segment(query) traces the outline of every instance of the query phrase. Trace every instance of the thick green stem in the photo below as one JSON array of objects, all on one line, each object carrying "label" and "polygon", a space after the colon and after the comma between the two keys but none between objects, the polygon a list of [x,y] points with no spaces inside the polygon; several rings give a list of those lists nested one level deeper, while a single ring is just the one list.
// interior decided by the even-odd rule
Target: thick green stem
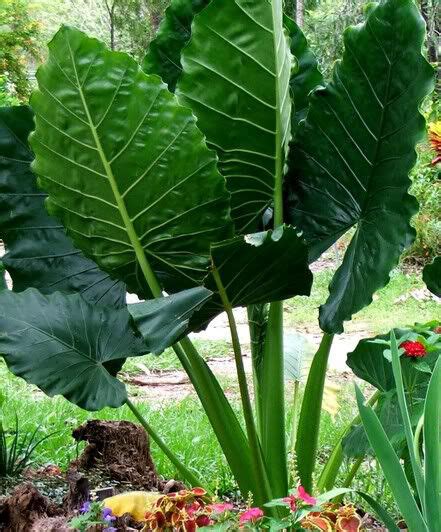
[{"label": "thick green stem", "polygon": [[192,487],[203,487],[201,480],[196,477],[177,457],[169,448],[162,439],[150,425],[131,401],[127,398],[126,403],[129,408],[149,435],[176,468],[180,472],[186,482],[187,481]]},{"label": "thick green stem", "polygon": [[267,332],[264,351],[261,390],[262,404],[261,414],[262,418],[260,424],[262,432],[262,445],[265,461],[268,465],[268,474],[274,497],[279,498],[287,495],[288,489],[288,475],[286,445],[285,415],[284,378],[283,324],[283,302],[273,302],[270,306]]},{"label": "thick green stem", "polygon": [[249,492],[254,492],[256,488],[249,473],[253,469],[249,445],[243,430],[223,391],[215,377],[205,361],[199,354],[190,339],[186,337],[173,347],[181,361],[197,393],[230,467],[244,497],[248,496]]},{"label": "thick green stem", "polygon": [[330,351],[333,339],[333,335],[324,333],[320,346],[314,357],[309,373],[304,393],[298,428],[298,434],[296,444],[296,450],[298,465],[298,470],[301,483],[307,491],[312,491],[312,481],[316,458],[318,443],[323,393],[328,361]]},{"label": "thick green stem", "polygon": [[[343,460],[343,453],[342,442],[353,426],[358,425],[361,420],[359,413],[344,429],[334,447],[332,452],[323,469],[317,484],[317,489],[320,493],[328,491],[334,488],[335,482]],[[377,401],[380,396],[380,391],[377,390],[370,398],[367,402],[368,405],[373,406]]]},{"label": "thick green stem", "polygon": [[247,381],[242,355],[241,348],[236,322],[234,316],[233,309],[217,269],[213,266],[212,274],[217,286],[219,294],[228,318],[231,335],[241,399],[247,433],[254,464],[253,473],[255,477],[255,486],[258,492],[254,493],[256,504],[260,505],[264,504],[272,499],[271,491],[259,441],[248,388]]},{"label": "thick green stem", "polygon": [[293,453],[295,453],[295,446],[297,434],[298,416],[299,404],[299,391],[300,383],[296,380],[294,383],[293,397],[292,410],[292,419],[291,426],[292,424],[291,433],[291,448]]}]

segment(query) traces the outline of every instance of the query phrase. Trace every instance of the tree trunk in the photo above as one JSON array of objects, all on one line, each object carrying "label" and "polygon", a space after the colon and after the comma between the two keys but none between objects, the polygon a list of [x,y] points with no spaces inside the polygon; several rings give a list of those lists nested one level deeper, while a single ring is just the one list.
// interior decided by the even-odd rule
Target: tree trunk
[{"label": "tree trunk", "polygon": [[304,0],[296,0],[296,13],[295,20],[299,27],[303,27],[304,21]]},{"label": "tree trunk", "polygon": [[117,0],[113,0],[112,4],[110,6],[107,0],[105,0],[106,9],[107,9],[109,17],[110,39],[110,49],[113,51],[115,48],[115,28],[114,13],[115,7]]},{"label": "tree trunk", "polygon": [[432,11],[437,9],[435,5],[432,5],[431,0],[420,0],[420,5],[421,13],[424,19],[426,24],[427,34],[427,42],[428,58],[430,62],[437,63],[438,59],[437,48],[437,28],[435,27],[437,18]]}]

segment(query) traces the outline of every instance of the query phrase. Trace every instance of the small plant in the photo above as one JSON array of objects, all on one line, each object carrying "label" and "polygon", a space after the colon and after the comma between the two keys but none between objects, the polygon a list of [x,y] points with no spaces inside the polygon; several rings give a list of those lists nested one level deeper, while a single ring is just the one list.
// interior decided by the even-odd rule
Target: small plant
[{"label": "small plant", "polygon": [[72,519],[69,524],[72,528],[81,532],[85,532],[92,526],[96,527],[101,525],[102,532],[116,532],[117,528],[113,527],[112,525],[116,519],[109,508],[103,507],[103,503],[98,501],[91,501],[93,502],[86,501],[80,509],[80,515]]},{"label": "small plant", "polygon": [[13,430],[6,430],[2,416],[2,406],[6,399],[0,393],[0,478],[13,477],[19,476],[23,471],[33,463],[33,456],[38,447],[46,440],[54,435],[52,434],[39,437],[40,425],[33,430],[22,433],[17,415],[15,415],[15,421]]},{"label": "small plant", "polygon": [[342,506],[325,502],[336,493],[323,494],[320,498],[313,497],[306,492],[303,487],[299,487],[291,491],[287,497],[276,499],[264,505],[268,508],[273,508],[281,510],[279,517],[268,517],[260,507],[252,507],[240,512],[234,511],[231,503],[211,505],[210,524],[202,530],[222,532],[242,530],[249,532],[254,531],[266,530],[277,531],[282,530],[299,531],[307,529],[344,532],[355,532],[361,529],[361,521],[353,506]]},{"label": "small plant", "polygon": [[394,332],[392,331],[390,341],[393,375],[395,382],[399,407],[403,423],[410,463],[416,489],[414,494],[404,470],[386,433],[372,407],[365,405],[362,392],[356,387],[357,400],[361,418],[371,445],[410,532],[436,532],[441,530],[441,470],[439,466],[441,458],[441,358],[437,359],[433,372],[428,365],[428,371],[432,372],[425,399],[423,412],[419,418],[415,430],[413,430],[405,393],[400,357],[421,356],[424,344],[416,341],[405,341],[398,345]]}]

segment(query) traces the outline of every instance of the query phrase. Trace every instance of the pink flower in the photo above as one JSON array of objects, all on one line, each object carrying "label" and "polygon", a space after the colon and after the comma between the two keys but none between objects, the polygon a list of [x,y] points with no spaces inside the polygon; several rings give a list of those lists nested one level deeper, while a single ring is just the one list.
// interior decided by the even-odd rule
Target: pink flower
[{"label": "pink flower", "polygon": [[287,497],[283,498],[283,502],[287,503],[288,504],[291,511],[294,512],[296,509],[296,497],[292,494]]},{"label": "pink flower", "polygon": [[220,514],[225,512],[233,510],[234,506],[230,503],[218,503],[211,505],[212,512]]},{"label": "pink flower", "polygon": [[243,524],[250,521],[254,523],[255,522],[259,519],[263,517],[264,515],[263,511],[260,508],[256,507],[252,507],[254,508],[250,508],[241,514],[240,515],[239,520],[240,524]]},{"label": "pink flower", "polygon": [[297,492],[297,497],[305,502],[306,504],[311,505],[315,505],[317,501],[316,498],[315,498],[308,494],[302,486],[299,486]]}]

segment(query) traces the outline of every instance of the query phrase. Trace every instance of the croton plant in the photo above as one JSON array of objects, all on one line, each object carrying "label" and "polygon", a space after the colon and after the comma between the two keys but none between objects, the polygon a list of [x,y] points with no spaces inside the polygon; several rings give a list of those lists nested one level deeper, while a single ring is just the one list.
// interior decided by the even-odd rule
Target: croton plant
[{"label": "croton plant", "polygon": [[[367,5],[364,24],[345,30],[343,58],[334,66],[331,80],[324,80],[301,29],[283,12],[282,0],[173,0],[142,64],[73,28],[62,26],[48,45],[48,60],[36,71],[37,84],[28,106],[0,109],[0,235],[7,249],[3,262],[12,279],[13,289],[0,292],[0,350],[10,370],[51,396],[59,394],[87,411],[127,405],[191,485],[204,484],[180,461],[129,399],[126,388],[118,375],[126,359],[172,347],[193,385],[244,498],[251,492],[257,505],[287,495],[290,484],[286,441],[284,381],[283,300],[310,293],[313,276],[308,266],[349,230],[353,230],[349,246],[329,286],[329,297],[319,309],[323,338],[311,366],[302,404],[295,446],[301,483],[311,490],[316,455],[322,397],[328,357],[334,335],[344,332],[344,322],[372,301],[374,292],[385,285],[403,250],[416,236],[410,222],[419,205],[409,193],[409,173],[416,160],[415,146],[425,133],[425,123],[418,106],[434,85],[434,71],[422,54],[425,24],[412,0],[385,0]],[[224,310],[228,314],[245,423],[237,416],[214,375],[189,338]],[[250,397],[233,310],[239,306],[248,308],[253,355],[254,404]],[[136,293],[141,302],[127,305],[126,292]]]}]

